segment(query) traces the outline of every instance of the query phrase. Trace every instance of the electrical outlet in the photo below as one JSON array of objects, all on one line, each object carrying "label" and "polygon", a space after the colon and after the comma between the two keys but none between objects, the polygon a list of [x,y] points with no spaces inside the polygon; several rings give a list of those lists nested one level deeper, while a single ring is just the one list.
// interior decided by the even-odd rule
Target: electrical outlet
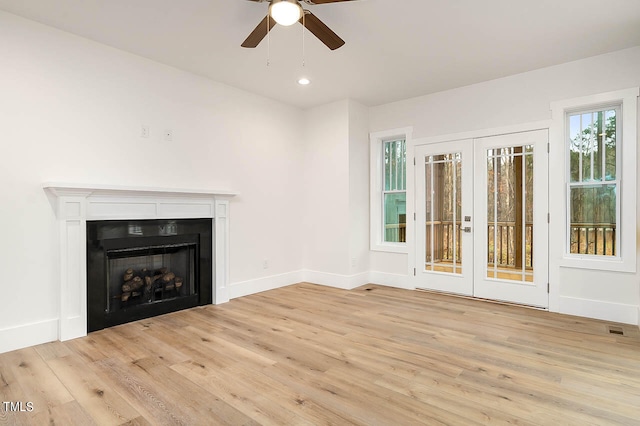
[{"label": "electrical outlet", "polygon": [[164,140],[167,141],[172,141],[173,135],[172,130],[170,129],[168,129],[164,131]]},{"label": "electrical outlet", "polygon": [[149,138],[150,133],[150,129],[148,125],[142,125],[141,128],[141,132],[140,136],[143,138]]},{"label": "electrical outlet", "polygon": [[264,259],[263,262],[263,269],[268,269],[269,267],[269,261],[268,259]]},{"label": "electrical outlet", "polygon": [[351,260],[351,267],[355,268],[356,266],[357,268],[357,259],[356,257],[352,257]]}]

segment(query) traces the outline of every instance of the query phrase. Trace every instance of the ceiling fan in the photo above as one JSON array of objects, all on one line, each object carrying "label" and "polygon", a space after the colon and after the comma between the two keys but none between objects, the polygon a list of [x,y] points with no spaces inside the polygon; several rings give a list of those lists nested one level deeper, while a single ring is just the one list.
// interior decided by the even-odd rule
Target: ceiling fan
[{"label": "ceiling fan", "polygon": [[242,44],[242,47],[249,48],[255,48],[275,25],[276,23],[286,26],[293,25],[296,21],[302,24],[331,50],[337,49],[346,43],[318,18],[309,11],[304,9],[300,3],[302,1],[309,5],[314,5],[350,1],[356,0],[248,0],[255,2],[266,2],[270,3],[268,15],[261,21]]}]

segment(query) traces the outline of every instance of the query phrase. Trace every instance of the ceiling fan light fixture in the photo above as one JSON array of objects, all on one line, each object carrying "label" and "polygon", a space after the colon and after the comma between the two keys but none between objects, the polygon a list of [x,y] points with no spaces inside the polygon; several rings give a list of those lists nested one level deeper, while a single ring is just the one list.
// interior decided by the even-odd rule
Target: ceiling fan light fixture
[{"label": "ceiling fan light fixture", "polygon": [[302,16],[303,10],[297,0],[273,0],[269,8],[269,14],[277,23],[283,26],[290,26],[297,22]]}]

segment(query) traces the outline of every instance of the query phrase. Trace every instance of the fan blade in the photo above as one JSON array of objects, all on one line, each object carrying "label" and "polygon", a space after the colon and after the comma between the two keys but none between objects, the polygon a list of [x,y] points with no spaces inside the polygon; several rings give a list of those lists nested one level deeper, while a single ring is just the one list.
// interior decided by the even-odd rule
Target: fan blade
[{"label": "fan blade", "polygon": [[241,46],[247,48],[255,48],[275,25],[275,21],[267,15],[256,27],[252,32],[242,44]]},{"label": "fan blade", "polygon": [[356,1],[354,0],[308,0],[310,1],[305,0],[306,3],[316,5],[320,4],[324,4],[340,2],[351,1]]},{"label": "fan blade", "polygon": [[305,11],[305,15],[298,21],[302,24],[331,50],[336,50],[346,43],[318,18],[310,12]]}]

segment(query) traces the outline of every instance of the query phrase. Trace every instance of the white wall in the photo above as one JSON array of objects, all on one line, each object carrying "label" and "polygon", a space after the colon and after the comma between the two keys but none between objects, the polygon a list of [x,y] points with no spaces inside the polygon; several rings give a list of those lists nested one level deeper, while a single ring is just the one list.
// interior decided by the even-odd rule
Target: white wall
[{"label": "white wall", "polygon": [[[318,273],[327,273],[342,276],[349,274],[349,130],[348,101],[345,100],[310,109],[305,114],[304,201],[304,222],[306,239],[303,244],[304,249],[304,264],[306,269]],[[308,279],[313,282],[321,281],[320,277],[311,275]]]},{"label": "white wall", "polygon": [[[0,352],[11,349],[8,337],[36,328],[30,344],[41,343],[56,329],[51,324],[58,317],[57,242],[54,210],[41,187],[47,181],[234,190],[241,194],[231,202],[230,280],[232,296],[252,291],[254,281],[302,269],[302,207],[299,200],[304,190],[299,178],[303,169],[303,113],[297,109],[62,32],[0,11],[0,119],[2,130],[0,137],[1,166],[0,175],[1,224],[0,265],[3,275],[0,285],[0,342]],[[151,127],[151,138],[139,137],[142,123]],[[166,142],[160,135],[166,129],[173,130],[173,142]],[[263,269],[263,260],[268,258],[269,268]],[[340,154],[346,163],[346,154]]]},{"label": "white wall", "polygon": [[368,236],[369,232],[368,209],[369,204],[368,123],[368,108],[351,100],[343,100],[311,109],[305,112],[305,168],[304,173],[305,203],[304,212],[305,239],[303,243],[305,272],[304,277],[307,281],[344,288],[351,288],[368,283],[369,255]]},{"label": "white wall", "polygon": [[[640,47],[625,50],[457,89],[370,108],[370,128],[372,132],[413,125],[413,137],[418,138],[445,135],[516,125],[551,119],[550,103],[559,100],[640,86]],[[612,320],[623,320],[629,322],[637,322],[640,303],[640,274],[574,270],[565,267],[558,274],[559,282],[555,283],[561,303],[560,311]],[[406,275],[408,256],[388,253],[371,253],[371,270],[380,272]],[[555,181],[558,172],[562,178],[562,166],[554,165],[551,182]],[[550,244],[564,244],[563,236],[551,235]],[[638,235],[637,220],[635,230],[632,223],[624,232],[634,232]],[[561,203],[565,200],[550,200],[550,203]],[[624,315],[618,314],[620,309],[626,310]]]},{"label": "white wall", "polygon": [[369,269],[369,146],[368,131],[369,125],[368,108],[354,101],[349,101],[349,216],[349,247],[350,275],[367,273]]},{"label": "white wall", "polygon": [[640,47],[634,48],[547,68],[424,96],[373,107],[370,111],[370,131],[374,132],[405,126],[413,126],[413,138],[419,138],[492,128],[550,119],[550,102],[558,100],[637,86],[639,81],[638,70],[640,59]]}]

